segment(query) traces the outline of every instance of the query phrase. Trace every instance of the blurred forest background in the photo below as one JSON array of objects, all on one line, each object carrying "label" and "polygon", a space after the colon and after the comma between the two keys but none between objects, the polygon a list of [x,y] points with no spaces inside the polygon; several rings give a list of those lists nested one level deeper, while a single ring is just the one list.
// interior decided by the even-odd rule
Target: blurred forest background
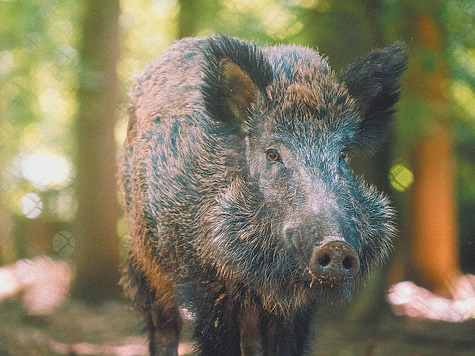
[{"label": "blurred forest background", "polygon": [[[396,313],[435,319],[469,322],[472,333],[475,314],[474,280],[475,263],[475,1],[467,0],[287,0],[101,0],[68,1],[64,0],[2,0],[0,7],[0,308],[19,296],[25,297],[27,285],[42,280],[40,265],[47,264],[72,276],[67,278],[52,274],[53,284],[72,286],[63,293],[93,305],[104,305],[105,301],[120,298],[118,269],[123,257],[127,225],[122,214],[115,180],[117,159],[126,129],[127,90],[134,75],[178,38],[219,33],[255,41],[260,44],[294,43],[315,48],[325,55],[336,72],[373,49],[402,39],[409,47],[410,64],[402,83],[402,97],[388,141],[373,157],[359,156],[352,161],[355,170],[390,195],[399,213],[399,236],[391,262],[375,274],[353,303],[345,308],[344,318],[359,323],[378,320],[391,312],[385,297],[389,286],[408,279],[413,282],[411,290],[389,298]],[[415,306],[405,309],[408,295],[417,289],[417,284],[444,306],[441,311],[426,303],[427,312]],[[474,346],[462,333],[445,343],[453,350]],[[463,298],[470,301],[452,317],[447,316],[447,308]],[[51,309],[25,311],[25,315],[47,315]],[[53,344],[54,352],[60,354],[63,346],[72,341],[64,337],[64,344]],[[362,346],[349,355],[366,354],[366,346]],[[104,317],[100,325],[117,323]],[[0,346],[0,352],[11,353],[12,348]],[[102,353],[127,353],[116,348]],[[20,350],[24,340],[20,337],[15,350]],[[51,352],[51,342],[42,349]],[[12,318],[20,325],[25,319]],[[431,335],[432,342],[442,335]]]}]

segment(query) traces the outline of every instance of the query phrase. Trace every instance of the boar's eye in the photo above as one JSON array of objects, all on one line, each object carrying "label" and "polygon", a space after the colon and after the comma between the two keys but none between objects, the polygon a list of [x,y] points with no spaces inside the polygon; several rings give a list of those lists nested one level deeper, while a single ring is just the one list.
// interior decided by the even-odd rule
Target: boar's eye
[{"label": "boar's eye", "polygon": [[270,161],[275,162],[281,162],[281,159],[279,154],[277,150],[273,149],[268,149],[266,152],[267,159]]},{"label": "boar's eye", "polygon": [[339,157],[339,161],[347,161],[348,157],[348,154],[346,150],[342,150],[341,152],[340,150]]}]

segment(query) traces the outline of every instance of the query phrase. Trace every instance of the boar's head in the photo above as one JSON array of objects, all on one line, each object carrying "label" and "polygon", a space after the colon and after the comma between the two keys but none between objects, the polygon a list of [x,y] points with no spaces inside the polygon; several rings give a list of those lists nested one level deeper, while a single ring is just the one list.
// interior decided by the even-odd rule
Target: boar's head
[{"label": "boar's head", "polygon": [[386,197],[354,175],[348,163],[351,152],[357,148],[370,151],[383,139],[385,130],[393,114],[393,106],[398,100],[399,79],[406,66],[407,58],[404,45],[399,42],[383,49],[373,51],[366,57],[350,65],[338,76],[332,72],[327,63],[316,51],[298,46],[279,46],[260,49],[247,43],[223,37],[211,37],[206,55],[205,84],[202,89],[208,113],[231,138],[229,150],[235,152],[232,165],[239,166],[241,174],[231,182],[228,192],[219,198],[219,205],[213,213],[215,224],[207,247],[213,252],[216,266],[225,275],[232,275],[261,294],[261,298],[285,308],[288,303],[298,304],[323,296],[342,300],[350,297],[357,281],[365,277],[371,268],[381,262],[387,255],[394,232],[393,211]]}]

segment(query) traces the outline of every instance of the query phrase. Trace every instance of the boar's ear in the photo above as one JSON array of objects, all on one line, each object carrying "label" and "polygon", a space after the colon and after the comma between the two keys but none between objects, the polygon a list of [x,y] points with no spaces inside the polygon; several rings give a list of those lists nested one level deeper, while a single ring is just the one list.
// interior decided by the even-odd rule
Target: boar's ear
[{"label": "boar's ear", "polygon": [[356,102],[357,109],[362,116],[362,120],[360,124],[360,135],[357,139],[359,144],[364,147],[369,149],[384,138],[384,132],[394,113],[393,105],[399,100],[400,77],[407,67],[407,54],[406,47],[402,42],[397,42],[385,48],[374,50],[366,57],[348,66],[343,72],[340,77],[340,81],[344,82],[350,94]]},{"label": "boar's ear", "polygon": [[254,102],[259,91],[264,93],[266,87],[272,80],[273,76],[271,67],[261,51],[255,46],[242,41],[222,36],[212,36],[208,41],[208,45],[204,52],[205,56],[205,82],[202,91],[207,111],[213,119],[220,121],[233,131],[241,131],[246,121],[248,110]]}]

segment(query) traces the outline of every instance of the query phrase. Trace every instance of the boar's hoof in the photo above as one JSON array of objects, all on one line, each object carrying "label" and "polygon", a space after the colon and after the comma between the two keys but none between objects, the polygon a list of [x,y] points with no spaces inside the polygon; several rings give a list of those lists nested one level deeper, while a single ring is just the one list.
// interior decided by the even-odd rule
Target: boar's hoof
[{"label": "boar's hoof", "polygon": [[357,275],[360,265],[358,256],[354,249],[347,243],[342,241],[332,241],[318,248],[315,248],[312,254],[310,265],[310,273],[312,277],[312,285],[316,279],[319,284],[329,284],[342,283],[352,279]]}]

